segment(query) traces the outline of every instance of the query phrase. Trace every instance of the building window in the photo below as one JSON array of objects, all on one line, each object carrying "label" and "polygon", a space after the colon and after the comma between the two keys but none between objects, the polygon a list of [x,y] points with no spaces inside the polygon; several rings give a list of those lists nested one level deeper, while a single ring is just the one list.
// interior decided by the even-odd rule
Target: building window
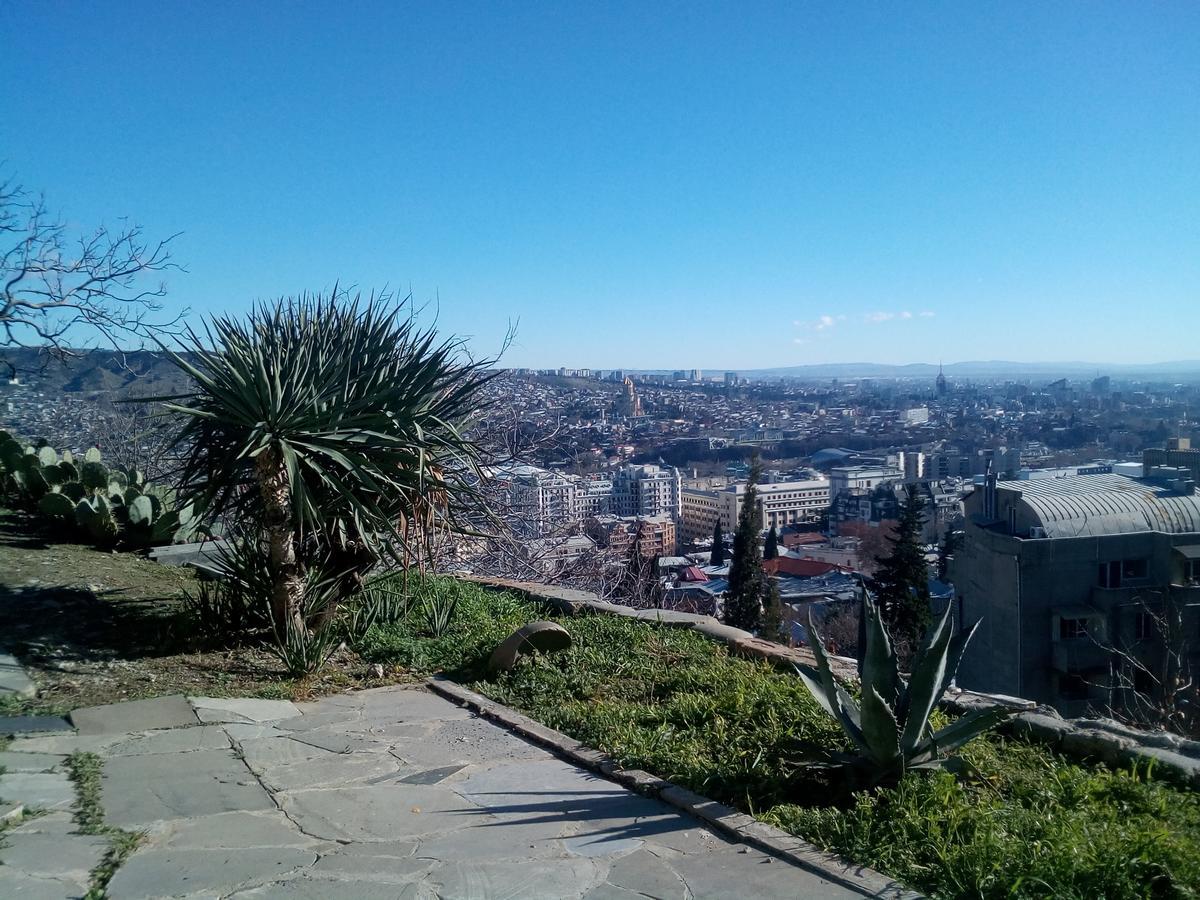
[{"label": "building window", "polygon": [[1135,639],[1140,641],[1152,638],[1157,634],[1158,630],[1155,616],[1151,613],[1145,610],[1140,610],[1137,614],[1135,625]]},{"label": "building window", "polygon": [[1058,681],[1059,695],[1066,700],[1086,700],[1088,696],[1088,684],[1081,674],[1074,673],[1060,674]]},{"label": "building window", "polygon": [[1121,568],[1121,582],[1130,581],[1143,580],[1147,578],[1148,572],[1148,564],[1146,559],[1130,559],[1122,561]]},{"label": "building window", "polygon": [[1059,636],[1060,640],[1071,640],[1085,638],[1088,636],[1088,618],[1074,618],[1062,617],[1059,621]]}]

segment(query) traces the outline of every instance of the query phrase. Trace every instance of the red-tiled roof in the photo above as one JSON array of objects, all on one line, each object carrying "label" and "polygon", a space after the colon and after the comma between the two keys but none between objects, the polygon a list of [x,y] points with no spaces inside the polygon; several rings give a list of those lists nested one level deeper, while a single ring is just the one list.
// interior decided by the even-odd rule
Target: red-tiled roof
[{"label": "red-tiled roof", "polygon": [[680,577],[681,581],[696,582],[704,582],[708,581],[708,576],[699,568],[695,566],[690,566],[682,570]]}]

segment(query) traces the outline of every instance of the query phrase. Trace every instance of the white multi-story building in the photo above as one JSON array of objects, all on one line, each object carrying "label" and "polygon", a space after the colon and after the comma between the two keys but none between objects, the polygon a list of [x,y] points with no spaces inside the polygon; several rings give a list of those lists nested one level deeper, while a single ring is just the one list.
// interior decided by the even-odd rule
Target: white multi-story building
[{"label": "white multi-story building", "polygon": [[666,468],[654,465],[622,466],[612,476],[611,512],[619,516],[668,516],[674,521],[680,521],[681,511],[682,477],[678,468]]},{"label": "white multi-story building", "polygon": [[846,467],[835,467],[831,470],[829,485],[831,498],[835,498],[843,492],[853,490],[870,490],[881,485],[890,484],[903,479],[904,473],[899,469],[888,466],[848,466]]},{"label": "white multi-story building", "polygon": [[[817,521],[830,505],[830,483],[824,479],[807,480],[756,485],[757,493],[762,506],[762,529],[792,525]],[[708,490],[693,488],[684,489],[682,496],[680,536],[684,541],[693,542],[711,537],[719,520],[723,532],[730,532],[734,530],[746,497],[747,484],[734,484],[723,488]]]}]

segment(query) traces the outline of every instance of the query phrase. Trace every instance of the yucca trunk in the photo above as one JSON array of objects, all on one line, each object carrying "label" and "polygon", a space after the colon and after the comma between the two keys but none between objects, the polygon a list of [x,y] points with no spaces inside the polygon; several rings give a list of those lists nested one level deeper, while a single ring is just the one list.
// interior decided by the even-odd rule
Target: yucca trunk
[{"label": "yucca trunk", "polygon": [[305,597],[305,580],[297,560],[294,531],[292,525],[290,485],[286,466],[280,454],[273,448],[259,454],[256,461],[256,472],[264,509],[264,528],[271,564],[273,583],[270,600],[272,621],[279,634],[306,634],[306,624],[304,619]]}]

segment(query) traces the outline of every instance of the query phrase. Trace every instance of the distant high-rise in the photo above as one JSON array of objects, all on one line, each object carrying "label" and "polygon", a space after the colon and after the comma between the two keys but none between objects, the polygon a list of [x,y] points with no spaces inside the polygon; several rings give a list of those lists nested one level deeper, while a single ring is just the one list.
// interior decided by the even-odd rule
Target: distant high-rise
[{"label": "distant high-rise", "polygon": [[698,369],[694,369],[690,371],[690,381],[694,382],[698,382],[702,380],[702,370]]},{"label": "distant high-rise", "polygon": [[939,397],[945,396],[948,391],[947,380],[944,374],[943,368],[941,363],[939,363],[939,372],[936,378],[936,392]]}]

